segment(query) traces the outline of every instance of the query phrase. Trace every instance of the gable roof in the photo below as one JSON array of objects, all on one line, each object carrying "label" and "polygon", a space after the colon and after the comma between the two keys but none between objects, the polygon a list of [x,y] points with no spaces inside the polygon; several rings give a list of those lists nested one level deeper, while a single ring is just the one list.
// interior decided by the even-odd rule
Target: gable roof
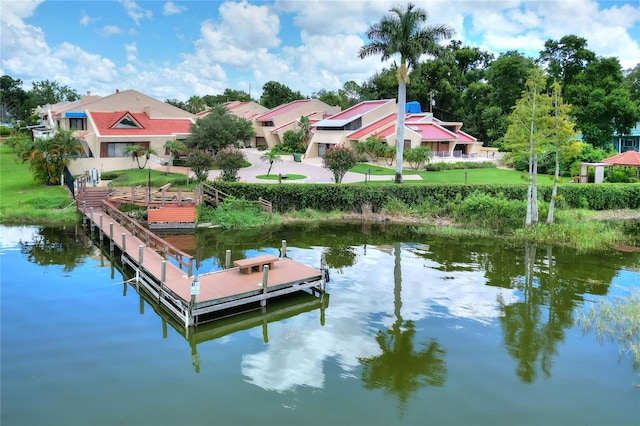
[{"label": "gable roof", "polygon": [[[192,121],[188,119],[160,118],[152,119],[145,113],[138,113],[126,111],[106,112],[94,112],[88,111],[89,114],[95,126],[96,133],[103,136],[162,136],[180,134],[189,134]],[[114,128],[127,114],[132,117],[142,128]]]},{"label": "gable roof", "polygon": [[391,113],[371,123],[348,135],[348,139],[359,139],[367,135],[367,134],[376,132],[376,130],[381,128],[391,123],[395,123],[397,115],[396,113]]}]

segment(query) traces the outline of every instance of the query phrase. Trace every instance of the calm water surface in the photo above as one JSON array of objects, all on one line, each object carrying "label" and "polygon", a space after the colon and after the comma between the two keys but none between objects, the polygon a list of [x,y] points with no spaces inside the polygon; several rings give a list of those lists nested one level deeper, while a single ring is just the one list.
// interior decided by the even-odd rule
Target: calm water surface
[{"label": "calm water surface", "polygon": [[167,238],[196,256],[200,273],[218,268],[230,248],[234,259],[264,253],[277,253],[283,239],[287,241],[289,257],[317,267],[324,252],[332,272],[326,300],[301,296],[270,304],[266,315],[256,313],[220,321],[186,334],[124,280],[132,277],[108,253],[92,244],[81,227],[53,228],[0,226],[1,308],[1,425],[419,425],[640,425],[640,376],[631,359],[612,342],[601,342],[591,333],[585,333],[576,325],[575,314],[598,300],[614,298],[640,286],[640,254],[613,252],[583,254],[560,248],[509,246],[489,240],[447,239],[423,235],[408,227],[342,226],[290,227],[264,232],[200,232],[194,236],[172,236]]}]

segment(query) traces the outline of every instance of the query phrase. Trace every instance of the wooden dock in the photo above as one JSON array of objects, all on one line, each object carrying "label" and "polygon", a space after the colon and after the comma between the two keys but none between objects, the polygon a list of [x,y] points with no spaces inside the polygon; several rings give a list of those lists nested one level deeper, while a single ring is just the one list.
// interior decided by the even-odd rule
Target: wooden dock
[{"label": "wooden dock", "polygon": [[193,260],[191,256],[170,244],[119,210],[116,205],[104,199],[101,207],[88,207],[81,202],[77,207],[83,215],[83,224],[90,227],[92,235],[97,232],[101,244],[106,238],[111,253],[117,250],[121,253],[122,262],[135,272],[135,286],[141,286],[165,310],[174,316],[186,328],[216,319],[233,311],[250,309],[259,306],[265,307],[268,300],[300,291],[307,291],[314,295],[324,295],[328,272],[322,257],[319,270],[286,257],[286,244],[283,240],[282,257],[270,258],[258,268],[247,268],[231,267],[231,252],[227,250],[226,269],[193,275]]}]

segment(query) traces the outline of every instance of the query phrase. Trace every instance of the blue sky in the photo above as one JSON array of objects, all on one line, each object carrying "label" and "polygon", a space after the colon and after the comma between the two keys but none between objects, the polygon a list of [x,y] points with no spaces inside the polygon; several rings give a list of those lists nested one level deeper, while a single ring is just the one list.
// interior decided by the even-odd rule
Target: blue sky
[{"label": "blue sky", "polygon": [[[217,94],[228,88],[250,92],[257,99],[265,82],[275,80],[307,96],[321,89],[335,90],[351,79],[360,84],[386,65],[376,57],[359,60],[356,52],[366,41],[365,31],[394,5],[401,4],[394,0],[365,1],[361,0],[189,1],[123,0],[113,1],[21,0],[0,0],[0,72],[22,80],[24,89],[30,89],[31,82],[48,79],[68,85],[79,92],[106,95],[116,90],[135,89],[160,99],[174,98],[184,100],[193,95]],[[546,39],[559,40],[563,35],[575,34],[588,39],[588,47],[600,56],[617,57],[626,69],[640,63],[640,1],[578,0],[436,0],[414,2],[428,11],[430,24],[447,23],[456,30],[455,40],[498,54],[512,49],[536,58]]]}]

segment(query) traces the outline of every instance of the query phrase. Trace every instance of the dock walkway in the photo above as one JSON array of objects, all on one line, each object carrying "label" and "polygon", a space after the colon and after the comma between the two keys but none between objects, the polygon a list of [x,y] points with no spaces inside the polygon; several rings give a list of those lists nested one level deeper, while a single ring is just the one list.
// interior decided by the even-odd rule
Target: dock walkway
[{"label": "dock walkway", "polygon": [[267,300],[295,292],[306,290],[314,294],[324,294],[327,271],[322,258],[320,270],[286,258],[286,243],[283,242],[283,257],[270,258],[256,271],[251,267],[249,272],[238,267],[230,267],[230,252],[227,250],[226,269],[196,275],[192,274],[193,258],[151,232],[133,219],[119,211],[115,205],[105,200],[100,208],[79,205],[78,209],[83,215],[83,223],[91,228],[91,233],[97,232],[101,244],[106,237],[111,252],[120,250],[122,261],[136,272],[136,286],[140,285],[165,309],[187,327],[215,319],[216,315],[231,309],[266,305]]}]

